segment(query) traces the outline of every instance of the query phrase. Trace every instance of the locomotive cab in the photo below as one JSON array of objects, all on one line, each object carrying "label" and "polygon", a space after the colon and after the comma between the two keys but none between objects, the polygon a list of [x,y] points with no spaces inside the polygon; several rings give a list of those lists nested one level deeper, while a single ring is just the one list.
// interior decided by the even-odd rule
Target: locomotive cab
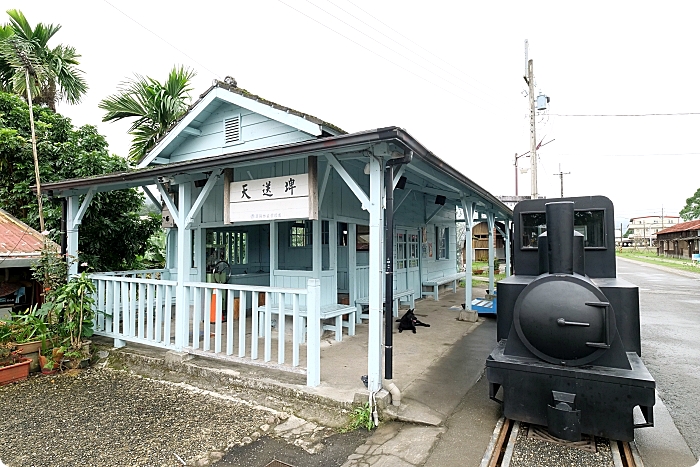
[{"label": "locomotive cab", "polygon": [[[516,274],[498,283],[497,345],[486,361],[486,371],[491,399],[496,400],[501,387],[504,416],[511,419],[546,426],[551,434],[562,439],[578,441],[582,433],[626,441],[634,439],[633,428],[653,425],[653,407],[655,399],[655,382],[641,360],[638,287],[615,276],[613,206],[609,198],[597,197],[567,198],[554,202],[535,200],[521,202],[514,209],[515,230],[514,267]],[[634,425],[633,411],[636,406],[640,407],[646,423]]]}]

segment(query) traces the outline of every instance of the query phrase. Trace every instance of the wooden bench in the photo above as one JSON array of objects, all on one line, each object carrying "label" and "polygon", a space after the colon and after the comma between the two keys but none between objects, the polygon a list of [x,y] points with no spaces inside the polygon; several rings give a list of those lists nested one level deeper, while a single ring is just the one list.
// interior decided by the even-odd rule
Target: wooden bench
[{"label": "wooden bench", "polygon": [[[393,300],[394,304],[393,309],[393,316],[398,317],[398,313],[400,302],[403,298],[410,302],[410,308],[415,308],[415,292],[411,289],[406,290],[398,291],[393,291]],[[357,309],[357,322],[360,323],[362,319],[369,319],[369,313],[363,313],[363,307],[369,305],[369,297],[359,297],[355,302]],[[387,297],[383,297],[384,302]]]},{"label": "wooden bench", "polygon": [[[356,307],[342,304],[330,304],[321,306],[320,311],[320,318],[322,321],[328,319],[334,319],[334,324],[322,324],[322,330],[331,330],[335,332],[335,341],[342,341],[342,328],[347,327],[349,336],[355,336],[355,319]],[[302,319],[300,320],[301,342],[305,342],[307,310],[305,306],[299,306],[299,315]],[[259,314],[259,334],[261,338],[264,334],[264,330],[265,304],[257,307]],[[284,310],[284,316],[293,316],[293,308],[291,304],[286,304]],[[271,306],[271,313],[274,315],[279,315],[279,305],[274,302]],[[343,315],[348,315],[348,321],[342,320]]]},{"label": "wooden bench", "polygon": [[456,293],[457,285],[458,281],[465,278],[465,276],[463,273],[455,274],[432,279],[426,281],[422,281],[422,286],[427,287],[431,287],[434,289],[431,291],[422,291],[422,296],[432,295],[435,301],[438,301],[439,297],[438,292],[440,286],[452,282],[452,287],[453,293]]}]

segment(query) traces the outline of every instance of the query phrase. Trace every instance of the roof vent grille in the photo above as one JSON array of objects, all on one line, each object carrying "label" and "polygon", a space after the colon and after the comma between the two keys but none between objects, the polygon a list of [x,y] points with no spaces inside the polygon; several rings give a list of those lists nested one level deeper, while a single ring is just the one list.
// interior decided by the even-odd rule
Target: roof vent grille
[{"label": "roof vent grille", "polygon": [[224,120],[225,142],[226,145],[237,143],[241,141],[240,114],[235,116],[231,117]]}]

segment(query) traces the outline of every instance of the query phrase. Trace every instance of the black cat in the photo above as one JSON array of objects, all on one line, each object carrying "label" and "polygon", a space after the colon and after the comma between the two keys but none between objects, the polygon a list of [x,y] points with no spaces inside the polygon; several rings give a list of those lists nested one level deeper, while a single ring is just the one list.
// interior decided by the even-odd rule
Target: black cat
[{"label": "black cat", "polygon": [[416,326],[430,327],[430,324],[424,323],[417,319],[414,313],[414,309],[410,309],[400,318],[395,321],[400,323],[398,329],[400,334],[404,330],[410,330],[414,333],[416,333]]}]

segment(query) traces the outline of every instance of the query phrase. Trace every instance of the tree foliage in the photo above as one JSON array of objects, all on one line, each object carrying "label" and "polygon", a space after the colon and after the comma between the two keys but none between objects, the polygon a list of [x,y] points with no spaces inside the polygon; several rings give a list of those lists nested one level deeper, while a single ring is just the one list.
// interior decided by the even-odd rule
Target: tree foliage
[{"label": "tree foliage", "polygon": [[129,155],[133,162],[139,161],[150,149],[154,147],[157,140],[166,133],[170,126],[180,118],[187,110],[190,98],[189,93],[192,89],[191,80],[195,75],[195,71],[181,67],[173,67],[164,83],[151,78],[136,75],[135,79],[125,81],[120,86],[118,92],[102,100],[98,107],[106,111],[103,118],[104,122],[121,120],[127,118],[136,118],[128,131],[133,137]]},{"label": "tree foliage", "polygon": [[684,221],[688,221],[696,219],[700,219],[700,187],[693,195],[686,200],[686,204],[679,214]]},{"label": "tree foliage", "polygon": [[[148,245],[148,239],[159,228],[159,221],[154,215],[142,220],[139,214],[144,201],[143,195],[133,189],[96,193],[83,219],[79,232],[80,262],[87,262],[95,271],[137,268],[138,255],[144,255]],[[35,108],[37,144],[42,179],[44,183],[66,179],[93,176],[128,169],[128,164],[124,159],[108,153],[106,140],[90,124],[75,129],[69,119],[58,114],[45,107]],[[0,92],[0,199],[0,207],[32,226],[38,229],[38,209],[36,196],[31,189],[34,181],[28,106],[21,98],[11,94]],[[60,230],[61,204],[59,199],[44,199],[44,208],[47,230],[53,230],[55,240]]]},{"label": "tree foliage", "polygon": [[[35,62],[34,67],[36,72],[31,73],[30,87],[36,104],[43,104],[54,110],[57,102],[63,100],[73,104],[78,103],[88,88],[82,72],[78,68],[80,55],[74,47],[61,44],[51,48],[48,43],[61,28],[61,25],[39,23],[33,28],[20,10],[8,10],[9,23],[0,26],[0,44],[10,41],[15,45],[22,44],[28,48],[27,53]],[[0,50],[5,49],[0,55],[0,90],[24,95],[26,91],[26,82],[23,75],[25,67],[16,62],[16,57],[9,48],[0,46]]]}]

